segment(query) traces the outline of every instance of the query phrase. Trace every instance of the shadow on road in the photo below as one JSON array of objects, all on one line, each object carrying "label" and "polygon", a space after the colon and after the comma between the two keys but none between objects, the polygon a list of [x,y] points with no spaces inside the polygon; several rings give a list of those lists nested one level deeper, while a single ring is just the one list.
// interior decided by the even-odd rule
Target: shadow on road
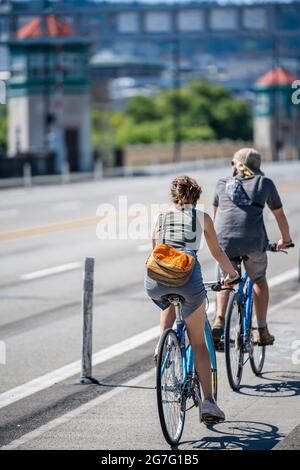
[{"label": "shadow on road", "polygon": [[157,388],[155,387],[133,385],[115,384],[106,384],[101,382],[97,382],[96,384],[102,387],[111,388],[111,389],[118,388],[134,389],[149,390],[154,390]]},{"label": "shadow on road", "polygon": [[244,395],[251,396],[277,397],[287,397],[296,396],[300,395],[300,373],[293,371],[273,371],[269,372],[264,372],[258,377],[265,382],[255,385],[242,385],[240,389],[237,393]]},{"label": "shadow on road", "polygon": [[211,436],[205,436],[199,440],[182,442],[172,449],[185,449],[186,447],[195,449],[218,450],[270,450],[285,436],[279,433],[277,427],[266,423],[246,421],[227,421],[227,422],[214,426],[208,429],[213,433]]}]

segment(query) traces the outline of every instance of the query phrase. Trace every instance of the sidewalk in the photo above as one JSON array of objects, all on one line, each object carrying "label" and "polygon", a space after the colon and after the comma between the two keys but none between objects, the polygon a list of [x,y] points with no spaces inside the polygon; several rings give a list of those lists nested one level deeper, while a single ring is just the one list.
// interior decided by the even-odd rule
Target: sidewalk
[{"label": "sidewalk", "polygon": [[[286,287],[286,300],[277,303],[270,310],[270,327],[276,338],[276,346],[268,348],[263,375],[259,378],[253,375],[248,362],[245,366],[240,393],[233,393],[229,387],[225,371],[224,354],[218,352],[219,388],[219,404],[225,410],[227,422],[215,426],[212,431],[199,424],[197,408],[187,412],[185,427],[179,449],[224,449],[265,450],[300,447],[299,411],[300,375],[297,353],[295,347],[300,339],[300,329],[298,319],[300,296],[298,283],[295,281]],[[77,408],[69,414],[60,417],[24,436],[18,441],[13,442],[6,448],[29,449],[135,449],[160,450],[169,449],[162,435],[157,414],[155,384],[155,370],[153,369],[120,386],[110,387],[107,393]],[[290,434],[289,439],[283,439]]]}]

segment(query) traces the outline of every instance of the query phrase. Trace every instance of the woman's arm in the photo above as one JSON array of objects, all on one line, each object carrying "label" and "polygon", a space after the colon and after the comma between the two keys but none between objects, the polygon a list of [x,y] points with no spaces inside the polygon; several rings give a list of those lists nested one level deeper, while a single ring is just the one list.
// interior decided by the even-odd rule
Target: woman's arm
[{"label": "woman's arm", "polygon": [[234,268],[229,259],[220,246],[217,237],[211,217],[205,213],[204,216],[204,235],[209,249],[212,255],[215,259],[220,265],[224,271],[228,273],[231,278],[235,277],[237,273]]}]

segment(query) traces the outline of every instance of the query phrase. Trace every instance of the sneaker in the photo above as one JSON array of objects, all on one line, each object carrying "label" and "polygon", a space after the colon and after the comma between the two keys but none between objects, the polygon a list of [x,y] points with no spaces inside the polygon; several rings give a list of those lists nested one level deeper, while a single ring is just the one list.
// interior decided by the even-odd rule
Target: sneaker
[{"label": "sneaker", "polygon": [[212,335],[215,346],[219,344],[221,340],[224,335],[224,321],[218,318],[214,324],[212,328]]},{"label": "sneaker", "polygon": [[218,407],[217,403],[211,400],[205,399],[202,403],[202,420],[206,425],[210,425],[225,421],[225,415],[223,411]]},{"label": "sneaker", "polygon": [[274,336],[270,334],[267,326],[260,328],[258,328],[258,332],[257,341],[258,345],[261,346],[273,345],[275,338]]}]

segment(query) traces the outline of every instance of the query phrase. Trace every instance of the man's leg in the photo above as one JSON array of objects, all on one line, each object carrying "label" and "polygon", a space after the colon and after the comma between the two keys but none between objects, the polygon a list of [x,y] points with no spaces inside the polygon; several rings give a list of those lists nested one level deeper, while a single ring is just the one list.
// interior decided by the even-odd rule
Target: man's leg
[{"label": "man's leg", "polygon": [[258,327],[262,327],[266,326],[267,312],[269,300],[269,290],[267,280],[263,279],[264,280],[254,283],[254,302],[256,314],[257,319]]},{"label": "man's leg", "polygon": [[228,302],[229,295],[229,291],[224,291],[222,292],[217,292],[216,297],[216,314],[214,322],[214,327],[218,325],[224,325],[225,320],[225,316]]},{"label": "man's leg", "polygon": [[266,251],[262,253],[255,253],[248,255],[248,259],[244,261],[246,270],[254,284],[253,286],[254,294],[254,304],[257,320],[258,333],[257,340],[260,345],[273,345],[275,338],[269,332],[267,324],[267,314],[269,299],[269,290],[266,278],[267,260],[267,256]]}]

